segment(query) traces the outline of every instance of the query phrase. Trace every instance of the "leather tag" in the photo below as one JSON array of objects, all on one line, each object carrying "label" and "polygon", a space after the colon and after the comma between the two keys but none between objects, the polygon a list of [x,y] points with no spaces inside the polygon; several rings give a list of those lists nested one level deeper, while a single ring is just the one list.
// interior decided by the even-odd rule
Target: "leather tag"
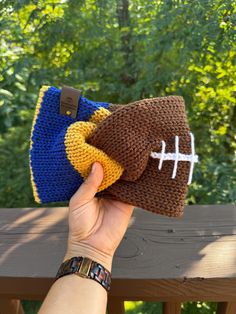
[{"label": "leather tag", "polygon": [[60,103],[60,114],[69,116],[73,118],[76,118],[79,104],[79,100],[81,93],[80,91],[72,87],[68,86],[63,86],[61,90]]}]

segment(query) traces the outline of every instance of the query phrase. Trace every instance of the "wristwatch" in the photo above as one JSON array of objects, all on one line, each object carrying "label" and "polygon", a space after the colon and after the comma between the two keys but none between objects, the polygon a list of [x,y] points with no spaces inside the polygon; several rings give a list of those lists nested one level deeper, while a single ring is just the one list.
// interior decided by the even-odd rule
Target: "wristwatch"
[{"label": "wristwatch", "polygon": [[81,277],[88,278],[92,279],[96,281],[100,284],[109,292],[111,283],[111,273],[100,264],[99,263],[94,261],[89,258],[80,256],[76,256],[69,259],[63,262],[60,267],[56,275],[55,280],[55,281],[59,278],[63,276],[71,274],[75,274]]}]

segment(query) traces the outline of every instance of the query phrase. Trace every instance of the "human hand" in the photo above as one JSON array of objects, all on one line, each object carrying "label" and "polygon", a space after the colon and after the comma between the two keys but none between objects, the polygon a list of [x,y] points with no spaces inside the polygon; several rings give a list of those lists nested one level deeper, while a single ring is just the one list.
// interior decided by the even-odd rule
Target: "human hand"
[{"label": "human hand", "polygon": [[100,263],[109,270],[111,270],[112,260],[114,253],[127,229],[134,208],[132,205],[113,200],[94,197],[103,179],[103,169],[101,163],[95,162],[88,177],[71,199],[69,205],[69,231],[67,251],[64,260],[65,260],[74,256],[86,256]]}]

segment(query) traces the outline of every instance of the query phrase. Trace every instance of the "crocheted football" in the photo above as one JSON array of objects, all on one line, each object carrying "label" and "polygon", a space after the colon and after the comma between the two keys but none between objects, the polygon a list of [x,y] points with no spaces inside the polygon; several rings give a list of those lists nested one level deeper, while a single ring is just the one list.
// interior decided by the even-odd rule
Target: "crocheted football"
[{"label": "crocheted football", "polygon": [[30,160],[31,179],[35,201],[41,203],[68,201],[88,176],[93,162],[97,161],[102,164],[104,171],[104,178],[96,196],[122,201],[153,212],[168,216],[179,216],[183,214],[184,203],[188,187],[192,179],[194,163],[198,161],[194,146],[194,137],[189,128],[186,115],[183,96],[170,96],[145,99],[124,105],[120,105],[91,101],[79,94],[78,99],[78,106],[75,116],[60,113],[61,97],[62,91],[56,87],[43,85],[40,90],[31,133]]}]

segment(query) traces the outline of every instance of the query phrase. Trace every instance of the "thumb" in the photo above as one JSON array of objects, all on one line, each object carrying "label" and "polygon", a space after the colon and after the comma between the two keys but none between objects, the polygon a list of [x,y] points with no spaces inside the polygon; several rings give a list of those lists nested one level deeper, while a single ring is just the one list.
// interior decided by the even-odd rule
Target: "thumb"
[{"label": "thumb", "polygon": [[103,178],[103,169],[102,165],[98,162],[94,162],[88,177],[87,178],[77,191],[72,197],[70,201],[70,206],[71,208],[75,208],[79,207],[92,200],[97,192],[98,189],[102,182]]}]

